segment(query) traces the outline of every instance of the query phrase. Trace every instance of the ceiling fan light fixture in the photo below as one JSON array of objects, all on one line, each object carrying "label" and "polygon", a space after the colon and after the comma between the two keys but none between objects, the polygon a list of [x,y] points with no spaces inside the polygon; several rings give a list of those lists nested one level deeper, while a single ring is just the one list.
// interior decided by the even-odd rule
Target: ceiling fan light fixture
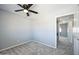
[{"label": "ceiling fan light fixture", "polygon": [[29,11],[25,9],[22,11],[26,13]]},{"label": "ceiling fan light fixture", "polygon": [[23,9],[15,10],[15,12],[17,12],[24,11],[22,12],[26,13],[27,16],[30,16],[29,13],[30,12],[37,14],[38,14],[38,12],[31,10],[28,9],[32,7],[31,6],[34,4],[16,4],[22,8]]}]

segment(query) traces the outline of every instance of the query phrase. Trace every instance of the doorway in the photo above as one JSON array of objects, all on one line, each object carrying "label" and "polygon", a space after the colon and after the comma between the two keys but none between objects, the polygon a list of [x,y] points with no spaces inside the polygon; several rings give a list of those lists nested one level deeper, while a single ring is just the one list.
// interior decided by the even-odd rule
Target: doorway
[{"label": "doorway", "polygon": [[[73,37],[73,33],[74,19],[74,15],[72,13],[71,15],[61,16],[62,17],[57,17],[57,23],[56,21],[57,25],[57,48],[59,48],[62,49],[60,48],[65,49],[71,49],[69,50],[73,51],[73,40],[72,35]],[[72,53],[73,53],[73,52],[72,51]]]}]

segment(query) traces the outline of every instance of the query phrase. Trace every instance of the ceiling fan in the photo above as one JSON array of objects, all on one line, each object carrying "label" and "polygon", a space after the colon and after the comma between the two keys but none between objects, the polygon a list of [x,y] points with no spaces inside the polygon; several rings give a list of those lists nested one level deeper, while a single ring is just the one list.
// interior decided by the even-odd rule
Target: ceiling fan
[{"label": "ceiling fan", "polygon": [[20,5],[22,4],[16,4],[18,5],[23,9],[15,10],[15,12],[19,12],[22,11],[26,13],[28,17],[29,15],[28,11],[29,12],[31,12],[37,14],[38,14],[38,12],[31,10],[30,11],[30,7],[34,4],[26,4]]}]

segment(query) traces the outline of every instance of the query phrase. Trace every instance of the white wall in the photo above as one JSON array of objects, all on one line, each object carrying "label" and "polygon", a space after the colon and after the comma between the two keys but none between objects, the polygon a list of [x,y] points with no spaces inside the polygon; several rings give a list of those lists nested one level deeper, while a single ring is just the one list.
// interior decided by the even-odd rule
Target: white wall
[{"label": "white wall", "polygon": [[59,17],[65,15],[74,14],[76,10],[76,5],[68,4],[70,5],[63,4],[65,5],[58,5],[48,4],[50,5],[46,4],[42,4],[40,5],[39,5],[33,9],[39,12],[39,14],[35,16],[33,16],[31,17],[33,30],[33,39],[37,40],[38,41],[43,42],[43,43],[52,47],[56,48],[57,47],[56,43],[57,44],[56,29],[56,17]]},{"label": "white wall", "polygon": [[19,44],[26,42],[31,39],[31,24],[30,20],[23,18],[15,14],[2,10],[0,10],[0,50],[6,48]]}]

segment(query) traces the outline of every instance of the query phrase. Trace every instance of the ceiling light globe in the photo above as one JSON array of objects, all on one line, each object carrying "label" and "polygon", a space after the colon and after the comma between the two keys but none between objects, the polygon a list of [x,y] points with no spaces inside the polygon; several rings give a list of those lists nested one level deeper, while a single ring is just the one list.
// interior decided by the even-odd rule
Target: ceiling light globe
[{"label": "ceiling light globe", "polygon": [[27,13],[28,11],[24,9],[24,12]]}]

